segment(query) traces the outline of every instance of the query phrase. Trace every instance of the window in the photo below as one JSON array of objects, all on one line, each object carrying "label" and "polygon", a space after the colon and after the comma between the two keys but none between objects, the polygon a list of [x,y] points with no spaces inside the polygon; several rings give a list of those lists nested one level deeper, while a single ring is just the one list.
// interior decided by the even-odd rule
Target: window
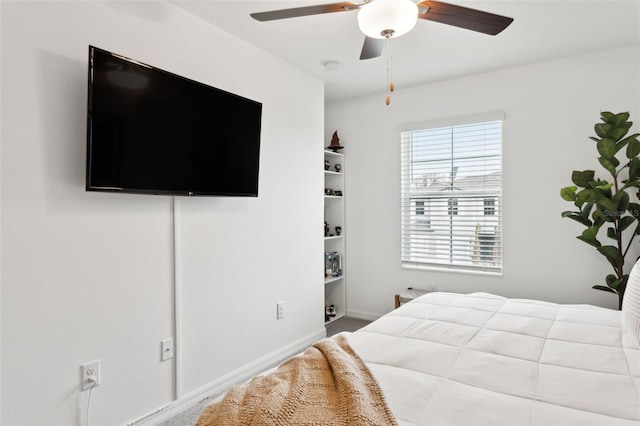
[{"label": "window", "polygon": [[401,258],[403,267],[443,267],[457,270],[478,271],[501,273],[502,269],[501,205],[502,195],[501,179],[502,159],[502,114],[493,114],[480,119],[452,120],[452,124],[429,124],[401,132],[401,196],[402,240]]}]

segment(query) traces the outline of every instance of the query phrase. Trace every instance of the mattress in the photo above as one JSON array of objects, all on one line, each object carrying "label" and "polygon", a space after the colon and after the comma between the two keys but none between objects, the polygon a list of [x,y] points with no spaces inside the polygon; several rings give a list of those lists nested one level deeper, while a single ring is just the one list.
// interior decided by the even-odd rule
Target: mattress
[{"label": "mattress", "polygon": [[387,314],[359,331],[347,334],[348,342],[373,372],[399,425],[509,425],[640,425],[640,348],[633,335],[622,327],[620,312],[588,305],[564,305],[524,299],[510,299],[485,293],[461,294],[436,292],[424,295]]}]

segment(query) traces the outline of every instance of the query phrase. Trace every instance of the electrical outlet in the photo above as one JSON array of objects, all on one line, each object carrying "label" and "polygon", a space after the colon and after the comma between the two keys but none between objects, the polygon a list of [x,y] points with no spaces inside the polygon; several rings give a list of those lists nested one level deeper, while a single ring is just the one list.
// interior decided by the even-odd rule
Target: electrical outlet
[{"label": "electrical outlet", "polygon": [[81,365],[81,386],[82,390],[88,390],[95,386],[100,385],[100,359],[92,362]]},{"label": "electrical outlet", "polygon": [[174,354],[173,353],[173,340],[174,339],[170,338],[161,341],[161,360],[164,361],[168,360],[173,358]]},{"label": "electrical outlet", "polygon": [[277,319],[283,319],[285,315],[285,302],[283,301],[278,303],[277,304]]}]

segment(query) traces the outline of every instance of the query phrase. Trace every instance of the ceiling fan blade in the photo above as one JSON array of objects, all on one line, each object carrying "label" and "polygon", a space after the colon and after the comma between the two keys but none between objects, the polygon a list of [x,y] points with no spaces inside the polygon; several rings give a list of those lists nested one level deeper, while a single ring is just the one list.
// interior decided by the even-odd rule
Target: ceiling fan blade
[{"label": "ceiling fan blade", "polygon": [[320,14],[349,11],[358,9],[362,5],[352,2],[340,2],[338,3],[324,4],[318,5],[269,11],[263,12],[251,13],[250,16],[259,21],[267,21],[298,17]]},{"label": "ceiling fan blade", "polygon": [[377,39],[369,37],[365,37],[363,46],[360,57],[360,60],[375,58],[381,56],[384,46],[385,39]]},{"label": "ceiling fan blade", "polygon": [[503,16],[455,5],[433,0],[426,0],[418,3],[419,11],[418,18],[433,21],[458,27],[491,35],[497,35],[511,24],[513,18]]}]

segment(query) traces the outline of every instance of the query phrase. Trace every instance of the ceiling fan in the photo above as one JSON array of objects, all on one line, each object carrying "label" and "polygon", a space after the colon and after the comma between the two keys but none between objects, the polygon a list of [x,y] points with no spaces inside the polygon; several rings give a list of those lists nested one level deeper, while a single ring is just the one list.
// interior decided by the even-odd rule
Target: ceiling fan
[{"label": "ceiling fan", "polygon": [[423,0],[416,3],[411,0],[364,0],[364,3],[346,2],[332,3],[253,13],[249,16],[259,21],[269,21],[320,14],[358,10],[358,23],[361,30],[365,35],[365,41],[361,52],[360,59],[368,59],[380,56],[384,46],[384,40],[399,37],[413,29],[418,19],[429,20],[490,35],[497,35],[510,25],[514,18],[511,18],[469,8],[433,0]]}]

